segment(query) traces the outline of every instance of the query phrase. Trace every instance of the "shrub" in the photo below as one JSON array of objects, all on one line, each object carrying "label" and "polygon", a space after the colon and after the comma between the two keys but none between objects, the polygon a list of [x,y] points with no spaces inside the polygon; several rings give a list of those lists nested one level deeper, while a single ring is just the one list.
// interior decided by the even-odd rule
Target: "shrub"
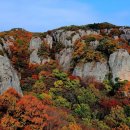
[{"label": "shrub", "polygon": [[1,49],[0,51],[0,55],[3,56],[4,56],[4,53]]},{"label": "shrub", "polygon": [[111,130],[109,126],[108,125],[107,126],[105,122],[97,120],[94,120],[93,122],[94,128],[96,128],[100,130]]},{"label": "shrub", "polygon": [[118,127],[116,127],[111,130],[129,130],[129,126],[126,125],[126,124],[122,124]]},{"label": "shrub", "polygon": [[24,43],[24,41],[20,39],[17,39],[16,43],[17,42],[19,46],[22,46]]},{"label": "shrub", "polygon": [[80,87],[80,81],[78,80],[71,80],[67,79],[65,82],[65,86],[64,84],[65,89],[70,90],[75,90]]},{"label": "shrub", "polygon": [[63,86],[64,84],[62,80],[58,80],[54,82],[54,86],[57,88],[59,88]]},{"label": "shrub", "polygon": [[118,47],[117,42],[111,39],[106,37],[107,38],[104,38],[100,40],[100,44],[98,45],[97,50],[102,52],[103,53],[107,56],[108,56],[112,53],[118,49]]},{"label": "shrub", "polygon": [[115,106],[120,105],[119,101],[115,99],[107,99],[103,98],[105,99],[101,99],[100,104],[102,106],[106,109],[111,109],[113,107],[117,107]]},{"label": "shrub", "polygon": [[123,108],[119,106],[115,106],[117,107],[113,107],[110,112],[110,114],[105,117],[105,123],[111,127],[116,127],[120,125],[121,123],[125,123],[126,121],[126,116]]},{"label": "shrub", "polygon": [[94,105],[96,103],[97,99],[94,93],[88,88],[80,88],[76,90],[77,100],[78,98],[79,103],[89,104],[90,105]]},{"label": "shrub", "polygon": [[8,115],[6,115],[2,118],[1,122],[1,126],[7,130],[15,130],[19,128],[21,128],[21,126],[20,122],[16,119]]},{"label": "shrub", "polygon": [[101,23],[88,24],[87,26],[92,29],[109,29],[117,27],[116,26],[112,24],[105,22]]},{"label": "shrub", "polygon": [[75,123],[76,124],[72,123],[67,126],[65,126],[60,130],[82,130],[82,129],[79,125]]},{"label": "shrub", "polygon": [[91,118],[91,110],[88,104],[78,104],[74,105],[74,109],[75,115],[76,113],[79,117],[84,118]]},{"label": "shrub", "polygon": [[16,91],[14,88],[11,87],[1,95],[0,96],[0,110],[2,110],[2,112],[6,113],[8,111],[9,112],[13,110],[14,110],[14,109],[16,105],[16,104],[21,97]]},{"label": "shrub", "polygon": [[69,108],[71,107],[71,106],[70,102],[66,101],[68,100],[66,99],[61,96],[57,96],[54,101],[56,107],[57,106]]},{"label": "shrub", "polygon": [[124,33],[122,32],[124,31],[122,31],[117,28],[113,28],[115,29],[112,29],[109,35],[112,36],[116,35],[119,36]]},{"label": "shrub", "polygon": [[130,105],[129,105],[124,108],[126,109],[124,109],[127,116],[130,117]]},{"label": "shrub", "polygon": [[53,104],[52,100],[52,96],[50,94],[46,93],[41,93],[43,94],[36,94],[37,98],[41,100],[43,103],[44,104],[48,105],[52,105]]},{"label": "shrub", "polygon": [[91,41],[95,41],[96,39],[96,38],[90,35],[89,37],[85,39],[85,43],[90,43]]},{"label": "shrub", "polygon": [[47,43],[43,43],[39,46],[41,47],[39,48],[37,53],[40,58],[48,58],[50,54],[50,52],[49,45]]},{"label": "shrub", "polygon": [[53,47],[51,51],[52,55],[55,53],[58,53],[66,47],[62,44],[63,43],[58,42],[54,44],[56,45],[54,46]]},{"label": "shrub", "polygon": [[37,80],[33,86],[32,89],[32,91],[36,93],[37,94],[44,92],[46,90],[46,86],[42,80]]},{"label": "shrub", "polygon": [[74,62],[80,62],[80,61],[84,62],[88,61],[89,62],[94,61],[99,62],[104,60],[105,59],[104,55],[100,51],[93,49],[90,42],[93,41],[97,40],[98,38],[98,40],[102,38],[99,34],[99,36],[97,35],[89,35],[85,36],[75,42],[74,50],[73,54],[73,58]]},{"label": "shrub", "polygon": [[58,69],[54,69],[53,72],[52,72],[54,76],[60,80],[64,80],[62,81],[66,80],[68,75],[66,73],[62,72],[61,73]]}]

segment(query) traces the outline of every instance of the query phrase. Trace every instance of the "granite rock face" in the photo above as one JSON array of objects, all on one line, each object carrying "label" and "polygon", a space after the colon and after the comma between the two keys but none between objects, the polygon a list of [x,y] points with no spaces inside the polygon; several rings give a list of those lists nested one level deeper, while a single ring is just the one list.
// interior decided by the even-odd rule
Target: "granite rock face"
[{"label": "granite rock face", "polygon": [[38,49],[41,47],[42,41],[40,38],[41,37],[33,37],[30,42],[30,45],[29,50],[31,51],[30,58],[30,63],[44,64],[45,62],[49,62],[50,60],[50,58],[40,58],[38,55]]},{"label": "granite rock face", "polygon": [[62,50],[62,52],[61,50],[59,54],[56,54],[56,58],[59,62],[59,63],[62,67],[64,71],[68,71],[70,68],[70,64],[72,59],[72,55],[73,49],[71,48],[66,48]]},{"label": "granite rock face", "polygon": [[78,31],[70,31],[58,30],[56,31],[52,34],[54,38],[54,41],[58,42],[62,44],[66,47],[70,46],[74,46],[74,42],[83,36],[93,34],[97,35],[95,34],[99,34],[99,33],[98,29],[97,31],[89,30],[83,30],[79,29]]},{"label": "granite rock face", "polygon": [[[56,59],[58,60],[63,69],[63,70],[67,71],[69,70],[72,58],[73,48],[75,41],[79,39],[83,36],[92,34],[96,34],[100,33],[92,30],[83,30],[79,29],[78,31],[70,31],[58,30],[53,33],[54,42],[57,44],[58,43],[62,43],[60,44],[64,45],[65,49],[64,47],[60,52],[55,54]],[[93,43],[91,44],[94,44],[94,48],[96,48],[98,44],[98,42],[96,41]]]},{"label": "granite rock face", "polygon": [[130,40],[130,29],[126,28],[120,28],[120,30],[125,34],[121,34],[120,38],[121,36],[121,38],[126,40]]},{"label": "granite rock face", "polygon": [[126,40],[130,40],[130,34],[123,34],[122,33],[121,38]]},{"label": "granite rock face", "polygon": [[47,35],[45,39],[45,40],[49,46],[50,48],[51,50],[52,48],[53,42],[53,38],[49,35]]},{"label": "granite rock face", "polygon": [[1,41],[3,45],[3,48],[7,51],[10,56],[11,56],[11,51],[9,46],[12,45],[14,45],[13,40],[14,42],[14,39],[11,35],[10,37],[0,38]]},{"label": "granite rock face", "polygon": [[[120,49],[109,56],[107,61],[103,62],[90,62],[79,64],[76,63],[76,65],[73,72],[73,75],[79,76],[83,78],[90,77],[95,77],[97,80],[102,82],[109,73],[112,73],[113,78],[113,82],[115,78],[118,77],[123,80],[130,80],[130,60],[129,55],[127,51],[122,49]],[[60,51],[55,53],[55,59],[58,60],[59,64],[60,64],[64,71],[69,71],[70,69],[71,64],[72,60],[73,50],[75,41],[79,39],[83,36],[92,34],[96,35],[100,34],[100,30],[95,31],[90,29],[91,30],[84,30],[80,29],[77,31],[71,31],[60,29],[59,30],[55,30],[51,35],[47,34],[45,39],[43,39],[47,42],[51,49],[57,44],[61,44],[64,46]],[[42,45],[42,39],[41,41],[40,37],[33,37],[30,43],[30,48],[29,48],[32,52],[30,56],[30,63],[34,63],[43,64],[50,61],[50,58],[42,58],[38,56],[38,48],[39,50],[41,43]],[[95,40],[95,41],[90,42],[91,48],[95,50],[99,44],[99,41]],[[125,37],[125,39],[129,39],[128,37],[126,38],[127,35],[130,36],[129,32],[130,32],[129,30],[124,30],[124,34],[122,34],[122,36],[124,35]],[[112,30],[103,30],[107,33],[108,33]],[[113,38],[115,39],[119,38],[117,36]]]},{"label": "granite rock face", "polygon": [[[32,37],[31,42],[30,40],[29,51],[31,52],[30,57],[30,63],[43,64],[50,61],[52,57],[53,60],[57,60],[63,69],[65,71],[69,71],[71,66],[73,56],[74,46],[75,41],[86,35],[90,35],[92,34],[97,35],[101,33],[101,30],[87,29],[86,30],[80,29],[75,31],[71,30],[61,29],[57,29],[59,30],[54,30],[51,34],[49,33],[42,39],[41,40],[40,36],[34,37]],[[123,80],[129,80],[130,82],[130,56],[127,50],[121,49],[119,49],[106,58],[106,60],[101,62],[94,62],[96,61],[89,62],[81,61],[81,63],[78,62],[80,61],[75,61],[73,70],[72,74],[76,76],[80,76],[82,78],[94,77],[97,81],[103,82],[107,75],[111,73],[113,77],[112,78],[113,82],[117,77]],[[21,91],[19,78],[17,72],[13,67],[8,57],[11,57],[11,51],[9,45],[13,45],[13,41],[15,41],[14,37],[10,36],[6,37],[7,36],[0,38],[0,94],[2,93],[10,87],[14,87],[21,95],[23,91]],[[54,56],[47,55],[47,57],[43,57],[38,55],[38,51],[40,48],[43,42],[45,42],[50,46],[49,51],[51,52],[56,45],[56,44],[59,45],[58,51],[54,53]],[[112,35],[114,39],[122,38],[128,41],[129,43],[130,37],[130,29],[121,28],[120,30],[124,32],[120,36],[116,35]],[[98,40],[97,40],[90,42],[90,49],[94,50],[98,49],[97,48],[100,43]],[[109,34],[111,31],[111,29],[104,29],[104,33]],[[117,44],[122,45],[124,44],[122,41]],[[8,56],[7,56],[6,52],[8,52]]]},{"label": "granite rock face", "polygon": [[110,55],[109,59],[110,60],[102,63],[100,62],[89,62],[82,64],[84,63],[80,64],[77,64],[73,72],[73,75],[79,76],[83,78],[90,77],[95,77],[95,79],[102,82],[105,78],[105,76],[109,74],[110,72],[112,75],[112,79],[115,83],[115,78],[120,78],[123,82],[123,80],[127,80],[130,81],[130,56],[128,52],[126,52],[128,51],[124,49],[120,49],[114,52],[114,53]]},{"label": "granite rock face", "polygon": [[38,54],[38,48],[39,50],[41,43],[42,45],[42,41],[39,37],[35,37],[31,39],[30,44],[29,50],[32,51],[30,57],[30,63],[36,63],[40,64],[41,62],[40,57],[39,59],[37,52]]},{"label": "granite rock face", "polygon": [[15,70],[10,62],[10,61],[5,53],[4,52],[3,47],[0,43],[0,51],[4,53],[2,54],[1,52],[0,59],[0,94],[1,94],[9,88],[12,87],[20,94],[22,95],[22,92],[20,87],[20,83],[17,71]]},{"label": "granite rock face", "polygon": [[119,50],[110,55],[109,62],[110,67],[113,78],[113,82],[117,77],[120,78],[122,80],[126,80],[130,81],[130,56],[128,52],[124,49],[119,49]]},{"label": "granite rock face", "polygon": [[[110,73],[112,73],[113,78],[113,82],[115,78],[118,77],[123,80],[130,80],[130,60],[128,52],[125,50],[120,49],[112,54],[110,56],[109,60],[102,63],[100,62],[90,62],[79,64],[78,63],[74,69],[73,74],[74,75],[79,76],[83,78],[88,77],[95,77],[97,80],[102,82],[105,78],[105,76],[109,74]],[[55,54],[56,59],[58,60],[63,69],[63,70],[68,71],[71,63],[73,50],[74,42],[83,36],[92,34],[96,35],[101,33],[100,32],[99,30],[95,31],[91,30],[84,30],[80,29],[77,31],[70,31],[58,30],[53,33],[54,40],[56,43],[60,43],[64,45],[65,47],[60,52]],[[126,29],[125,31],[124,29],[124,34],[121,35],[122,38],[128,40],[130,39],[130,30]],[[92,49],[96,49],[99,44],[99,41],[92,41],[91,43],[91,47]],[[106,30],[105,34],[106,33],[110,33],[111,30]],[[116,37],[115,35],[114,39],[118,39],[117,35]]]},{"label": "granite rock face", "polygon": [[104,63],[98,62],[89,62],[82,64],[78,64],[75,68],[73,72],[73,75],[78,76],[83,78],[92,77],[93,77],[98,81],[102,82],[105,78],[109,72],[109,68],[107,64],[107,62],[102,62]]}]

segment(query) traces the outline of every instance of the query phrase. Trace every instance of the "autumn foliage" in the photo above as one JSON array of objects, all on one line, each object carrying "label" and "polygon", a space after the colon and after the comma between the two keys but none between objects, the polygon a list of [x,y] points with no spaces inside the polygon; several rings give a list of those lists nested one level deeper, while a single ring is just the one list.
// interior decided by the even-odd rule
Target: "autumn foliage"
[{"label": "autumn foliage", "polygon": [[[49,106],[45,104],[40,100],[33,96],[29,95],[23,96],[25,97],[20,97],[15,90],[11,88],[12,89],[10,89],[2,95],[1,96],[1,103],[0,107],[1,109],[3,108],[6,110],[5,113],[3,113],[1,120],[1,124],[0,124],[3,129],[10,130],[18,129],[31,130],[39,130],[41,129],[52,130],[62,129],[62,127],[68,125],[69,122],[67,120],[68,117],[67,112],[61,110],[56,108],[52,106]],[[14,99],[13,100],[12,102],[12,95]],[[6,99],[6,103],[4,102]],[[13,109],[10,108],[14,107],[13,108]],[[9,98],[4,98],[7,97]],[[11,101],[11,105],[10,103]],[[13,103],[14,101],[14,105]]]},{"label": "autumn foliage", "polygon": [[[10,52],[7,50],[5,50],[14,67],[18,71],[20,79],[20,85],[22,89],[24,97],[20,95],[11,87],[0,96],[0,130],[112,130],[129,130],[130,126],[130,99],[129,95],[130,89],[130,83],[128,82],[125,84],[121,85],[120,82],[114,83],[111,79],[111,73],[106,75],[105,79],[102,83],[96,80],[95,76],[90,76],[83,79],[83,78],[72,75],[72,71],[77,64],[91,62],[101,62],[108,61],[110,55],[115,51],[120,48],[126,49],[130,53],[130,44],[128,40],[122,38],[120,35],[125,33],[118,29],[120,28],[108,23],[103,23],[101,24],[94,24],[86,26],[73,26],[61,28],[65,31],[74,31],[71,36],[66,38],[69,42],[79,29],[95,29],[91,31],[93,34],[83,36],[74,42],[74,46],[70,46],[73,48],[71,64],[69,72],[64,72],[62,67],[56,59],[54,54],[58,54],[65,48],[71,47],[63,45],[60,41],[55,41],[51,49],[45,39],[46,35],[52,35],[53,31],[51,31],[44,33],[36,33],[36,34],[26,31],[22,29],[15,29],[5,32],[0,33],[0,37],[5,39],[5,42],[8,38],[9,42],[7,42]],[[47,62],[43,64],[29,63],[29,59],[31,51],[29,49],[29,45],[31,38],[36,35],[41,38],[43,42],[40,48],[37,53],[40,58],[50,58],[50,62]],[[0,55],[3,55],[3,52],[0,52]],[[114,36],[119,36],[115,38]]]}]

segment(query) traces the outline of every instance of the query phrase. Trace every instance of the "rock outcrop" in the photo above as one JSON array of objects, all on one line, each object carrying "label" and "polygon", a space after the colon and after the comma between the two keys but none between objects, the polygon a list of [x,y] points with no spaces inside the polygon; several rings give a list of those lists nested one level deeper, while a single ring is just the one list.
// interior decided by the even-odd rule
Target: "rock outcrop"
[{"label": "rock outcrop", "polygon": [[120,49],[114,52],[114,53],[110,55],[109,60],[110,61],[102,62],[103,63],[99,62],[89,62],[82,64],[84,63],[80,64],[77,64],[75,68],[74,67],[73,75],[79,76],[83,78],[90,77],[95,77],[95,79],[102,82],[105,78],[105,76],[107,76],[110,72],[112,75],[112,79],[115,83],[115,78],[118,78],[122,80],[126,80],[130,81],[130,56],[128,52],[126,52],[128,51],[124,49]]},{"label": "rock outcrop", "polygon": [[39,50],[40,46],[42,43],[41,39],[39,37],[35,37],[31,39],[30,44],[29,50],[31,51],[30,59],[30,63],[36,63],[40,64],[41,63],[41,59],[39,58],[37,52],[38,54],[38,48]]},{"label": "rock outcrop", "polygon": [[45,40],[49,46],[50,48],[51,50],[52,48],[53,42],[53,38],[49,35],[47,35],[45,39]]},{"label": "rock outcrop", "polygon": [[13,45],[14,38],[12,37],[14,36],[12,36],[8,37],[0,38],[0,39],[2,43],[0,44],[3,44],[3,48],[7,51],[9,55],[11,55],[11,51],[9,46],[12,45]]},{"label": "rock outcrop", "polygon": [[10,62],[10,61],[7,56],[3,49],[3,47],[0,43],[0,94],[1,94],[9,88],[12,87],[17,90],[18,93],[22,95],[22,91],[21,91],[19,78],[16,70],[15,70]]},{"label": "rock outcrop", "polygon": [[54,41],[62,44],[66,47],[74,46],[74,42],[83,36],[87,35],[94,34],[96,35],[100,33],[99,30],[95,31],[91,30],[83,30],[79,29],[78,31],[71,31],[57,30],[52,34],[54,38]]},{"label": "rock outcrop", "polygon": [[64,71],[68,71],[70,68],[71,61],[72,59],[72,55],[73,49],[71,48],[66,48],[62,50],[62,52],[61,50],[59,54],[56,54],[56,58],[59,62],[59,63],[62,67]]},{"label": "rock outcrop", "polygon": [[[56,59],[58,60],[60,65],[62,66],[63,70],[68,71],[69,71],[72,58],[73,48],[75,41],[82,37],[82,36],[86,35],[95,34],[99,34],[99,31],[95,32],[97,31],[89,30],[83,30],[79,29],[78,31],[71,31],[57,30],[52,34],[54,38],[54,41],[57,45],[57,43],[61,43],[65,48],[63,48],[60,52],[55,54]],[[94,47],[95,48],[96,48],[98,44],[98,41],[96,41],[92,43]]]},{"label": "rock outcrop", "polygon": [[[75,68],[74,67],[73,75],[79,76],[83,78],[90,77],[95,77],[95,79],[102,82],[109,73],[112,73],[113,78],[113,82],[115,78],[118,77],[123,80],[130,80],[130,60],[128,52],[125,50],[119,49],[119,50],[110,55],[111,56],[106,58],[110,60],[109,61],[107,60],[104,62],[90,62],[77,64]],[[74,46],[75,41],[86,35],[88,35],[92,34],[96,35],[100,34],[100,30],[94,30],[90,29],[84,30],[80,29],[76,31],[67,30],[61,29],[57,30],[54,30],[51,35],[49,34],[46,35],[46,39],[45,37],[44,39],[48,44],[51,50],[56,44],[61,44],[65,47],[60,48],[60,51],[55,53],[55,59],[58,60],[59,64],[60,64],[64,71],[69,71],[70,69],[73,56]],[[43,64],[50,61],[50,58],[42,58],[38,56],[38,50],[40,47],[42,43],[42,39],[41,41],[40,37],[33,37],[31,41],[30,42],[30,48],[29,48],[32,52],[30,56],[30,63],[34,63]],[[100,41],[96,40],[90,42],[90,49],[96,50],[96,49],[100,43],[98,42]],[[129,32],[130,32],[129,30],[124,30],[124,34],[122,34],[121,37],[124,35],[125,36],[130,36]],[[111,31],[111,29],[104,29],[105,34],[109,34]],[[113,39],[119,39],[117,38],[119,37],[114,35]],[[128,40],[129,38],[124,37],[124,39]]]},{"label": "rock outcrop", "polygon": [[[47,35],[43,37],[41,36],[32,37],[29,47],[30,55],[30,63],[43,64],[50,61],[50,59],[57,60],[63,69],[64,71],[68,71],[68,73],[72,64],[75,67],[70,70],[72,71],[73,69],[73,75],[78,76],[82,78],[93,77],[97,80],[101,82],[105,79],[107,75],[111,73],[113,77],[112,78],[114,82],[117,77],[123,80],[129,80],[130,82],[130,56],[127,50],[121,49],[118,50],[111,54],[110,56],[102,54],[102,51],[98,48],[100,44],[100,40],[98,40],[98,38],[100,39],[99,33],[101,36],[103,31],[106,35],[110,34],[113,29],[111,28],[102,30],[100,29],[84,28],[80,28],[75,30],[75,28],[62,28],[54,30],[53,31],[49,33],[44,33]],[[22,94],[22,92],[20,86],[19,78],[17,72],[13,67],[8,57],[11,57],[13,54],[10,49],[10,45],[12,45],[19,39],[15,39],[15,37],[8,35],[4,37],[1,37],[0,40],[1,44],[0,45],[0,93],[2,93],[11,86],[15,88],[18,92]],[[92,63],[91,60],[86,60],[84,59],[72,61],[73,59],[73,53],[75,48],[74,47],[76,40],[81,39],[81,42],[86,42],[83,36],[89,35],[93,33],[93,36],[97,35],[98,36],[94,40],[90,38],[90,42],[87,42],[90,44],[87,49],[93,50],[94,52],[96,51],[100,51],[103,56],[105,61],[99,62],[95,62],[97,61],[101,61],[99,60],[92,59]],[[116,32],[112,32],[115,33],[111,36],[113,39],[117,39],[121,38],[127,40],[129,43],[130,37],[130,29],[128,28],[119,28],[120,34],[116,34]],[[41,55],[38,54],[43,50],[45,51],[47,50],[43,48],[41,46],[43,42],[47,43],[49,45],[49,49],[47,51],[45,55],[41,53]],[[122,41],[118,42],[118,45],[122,46],[122,45],[126,44]],[[7,55],[4,51],[8,52],[8,56],[7,57]],[[40,47],[42,49],[39,51]],[[54,52],[56,53],[51,53]],[[80,57],[83,58],[85,57]]]},{"label": "rock outcrop", "polygon": [[[49,62],[50,60],[49,56],[48,58],[42,58],[38,56],[38,49],[40,49],[42,43],[42,39],[41,41],[40,37],[33,37],[30,42],[30,45],[29,50],[31,51],[30,58],[30,63],[44,64],[45,62]],[[47,41],[52,42],[50,40]],[[51,43],[50,46],[52,46]]]},{"label": "rock outcrop", "polygon": [[98,62],[88,62],[84,64],[82,63],[83,64],[78,64],[75,68],[73,72],[73,75],[78,76],[82,78],[93,77],[98,81],[102,82],[108,74],[109,72],[109,68],[107,64],[107,62],[102,62],[104,63]]},{"label": "rock outcrop", "polygon": [[[109,61],[103,62],[104,63],[98,62],[89,62],[82,64],[77,64],[75,68],[74,67],[73,75],[79,76],[83,78],[88,77],[95,77],[97,80],[102,82],[105,78],[105,76],[109,74],[110,73],[112,73],[113,78],[113,82],[115,78],[118,77],[123,80],[130,80],[130,63],[128,51],[120,49],[122,50],[119,50],[110,55],[110,59],[108,56]],[[69,71],[70,65],[72,60],[72,56],[73,50],[74,42],[79,39],[83,36],[93,34],[95,35],[100,34],[100,30],[96,30],[96,31],[89,29],[91,30],[84,30],[80,29],[77,31],[70,31],[62,29],[52,32],[54,33],[52,34],[54,39],[53,39],[55,43],[61,43],[66,48],[63,48],[60,52],[55,54],[56,59],[60,62],[59,63],[65,71]],[[130,32],[127,28],[125,31],[124,29],[124,34],[121,35],[122,38],[128,40],[130,39]],[[95,50],[99,44],[99,41],[96,40],[91,42],[91,49],[93,49]],[[108,34],[111,32],[111,29],[109,29],[104,30],[105,33]],[[118,36],[114,36],[114,39],[118,39]]]},{"label": "rock outcrop", "polygon": [[130,29],[128,28],[120,28],[120,30],[124,33],[120,35],[122,36],[120,36],[121,38],[126,40],[130,40]]},{"label": "rock outcrop", "polygon": [[130,56],[128,52],[124,49],[119,49],[119,50],[110,55],[109,62],[110,67],[113,78],[113,82],[117,77],[120,78],[122,80],[126,80],[130,81]]}]

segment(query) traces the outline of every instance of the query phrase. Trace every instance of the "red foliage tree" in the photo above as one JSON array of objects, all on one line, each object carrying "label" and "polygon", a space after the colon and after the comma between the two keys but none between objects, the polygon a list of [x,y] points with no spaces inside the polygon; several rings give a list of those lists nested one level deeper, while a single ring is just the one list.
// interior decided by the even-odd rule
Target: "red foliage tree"
[{"label": "red foliage tree", "polygon": [[15,108],[16,104],[21,97],[16,91],[14,88],[10,87],[9,89],[0,96],[0,110],[4,113],[6,113],[8,109],[9,112],[9,110],[13,110]]},{"label": "red foliage tree", "polygon": [[102,106],[107,109],[111,109],[111,108],[121,104],[119,102],[119,101],[115,99],[101,99],[100,104]]}]

